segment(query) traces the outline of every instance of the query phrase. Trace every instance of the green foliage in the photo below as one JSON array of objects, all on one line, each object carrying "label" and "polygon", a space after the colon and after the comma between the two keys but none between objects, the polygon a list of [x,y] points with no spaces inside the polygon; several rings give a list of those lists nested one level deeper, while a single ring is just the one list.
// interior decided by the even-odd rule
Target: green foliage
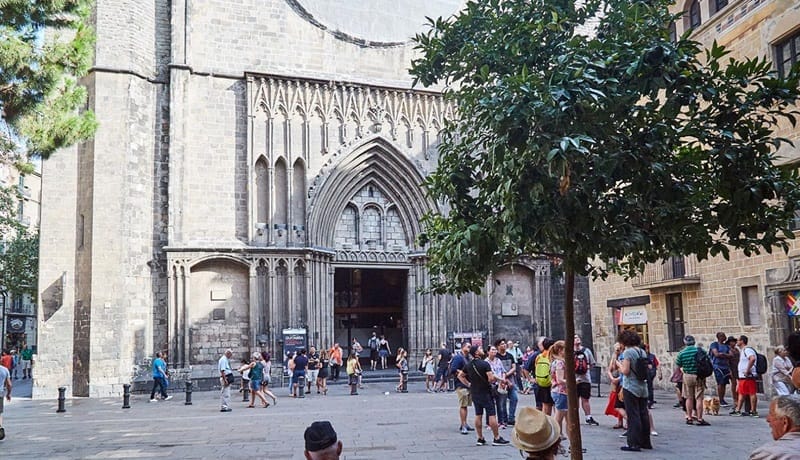
[{"label": "green foliage", "polygon": [[[452,18],[431,20],[431,29],[415,38],[420,57],[412,62],[411,74],[423,85],[444,84],[446,96],[456,104],[459,114],[443,129],[438,169],[425,182],[432,197],[445,205],[448,213],[425,216],[421,243],[428,244],[429,266],[435,282],[431,289],[436,293],[479,291],[490,272],[524,254],[556,255],[579,274],[605,276],[610,269],[630,277],[647,264],[674,255],[696,254],[700,260],[738,248],[748,255],[787,247],[786,239],[794,236],[788,227],[800,200],[800,183],[796,169],[776,167],[776,151],[785,140],[773,137],[773,129],[781,117],[795,123],[799,84],[796,72],[780,80],[765,59],[732,60],[725,48],[715,45],[708,51],[685,36],[671,43],[666,25],[678,18],[667,12],[671,0],[632,1],[628,0],[587,1],[582,7],[565,0],[492,0],[468,2],[463,12]],[[596,35],[577,33],[589,19],[600,17]]]},{"label": "green foliage", "polygon": [[14,297],[25,293],[35,296],[38,284],[39,252],[39,235],[22,232],[12,239],[3,243],[4,247],[0,251],[0,287]]},{"label": "green foliage", "polygon": [[88,23],[92,2],[88,0],[0,0],[0,112],[4,129],[0,132],[0,161],[14,161],[20,157],[20,151],[46,158],[56,150],[89,138],[97,127],[93,112],[82,110],[87,100],[87,91],[76,82],[87,73],[92,63],[94,34]]}]

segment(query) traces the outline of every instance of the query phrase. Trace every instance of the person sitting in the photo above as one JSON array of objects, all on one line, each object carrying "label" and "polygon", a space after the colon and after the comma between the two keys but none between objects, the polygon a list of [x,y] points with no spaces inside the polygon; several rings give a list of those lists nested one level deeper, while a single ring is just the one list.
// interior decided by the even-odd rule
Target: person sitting
[{"label": "person sitting", "polygon": [[541,460],[554,460],[561,451],[561,432],[558,424],[553,417],[547,415],[541,411],[532,407],[523,407],[518,414],[511,436],[511,444],[524,453],[526,459]]},{"label": "person sitting", "polygon": [[307,460],[339,460],[343,447],[342,442],[337,439],[337,434],[329,421],[315,421],[304,431],[305,446],[304,455]]},{"label": "person sitting", "polygon": [[788,460],[800,458],[800,395],[783,395],[775,398],[771,401],[768,415],[766,420],[770,427],[774,441],[761,446],[750,454],[749,460]]}]

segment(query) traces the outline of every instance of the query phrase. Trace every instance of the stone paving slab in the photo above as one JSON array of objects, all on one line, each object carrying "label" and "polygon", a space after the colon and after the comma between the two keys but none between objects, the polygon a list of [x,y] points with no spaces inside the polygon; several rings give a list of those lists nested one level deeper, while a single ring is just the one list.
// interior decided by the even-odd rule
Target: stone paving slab
[{"label": "stone paving slab", "polygon": [[[234,411],[220,414],[217,392],[194,392],[192,406],[185,406],[182,393],[170,401],[149,403],[146,395],[133,395],[130,409],[122,409],[122,399],[69,399],[66,414],[56,414],[57,400],[12,399],[4,413],[7,438],[0,445],[0,459],[117,459],[158,457],[187,459],[226,458],[302,459],[303,431],[313,420],[331,420],[344,444],[344,458],[351,460],[382,459],[520,459],[519,452],[512,447],[474,447],[475,435],[459,435],[455,394],[450,393],[428,394],[421,385],[412,387],[407,394],[393,393],[393,384],[374,384],[350,397],[345,386],[332,387],[327,397],[313,394],[301,400],[286,397],[286,389],[277,389],[278,405],[270,408],[246,408],[238,393],[234,393]],[[610,429],[615,420],[603,415],[595,416],[602,426],[582,426],[586,459],[745,459],[751,450],[770,439],[769,430],[764,418],[708,416],[711,427],[686,426],[680,411],[672,408],[674,395],[661,392],[656,399],[661,401],[653,412],[659,436],[653,438],[654,451],[628,454],[618,449],[625,442],[618,437],[620,430]],[[594,411],[599,414],[605,406],[605,398],[592,398]],[[522,395],[520,405],[533,404],[533,397]],[[510,438],[510,430],[502,430],[503,437]],[[766,413],[766,402],[760,404],[762,414]],[[470,425],[474,414],[470,409]]]}]

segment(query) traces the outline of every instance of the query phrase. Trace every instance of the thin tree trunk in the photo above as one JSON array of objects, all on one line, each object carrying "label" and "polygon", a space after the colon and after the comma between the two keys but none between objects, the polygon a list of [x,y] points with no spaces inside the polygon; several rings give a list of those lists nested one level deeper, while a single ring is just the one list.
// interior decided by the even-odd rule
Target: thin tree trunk
[{"label": "thin tree trunk", "polygon": [[565,275],[566,279],[565,296],[565,377],[567,384],[568,409],[567,418],[567,430],[570,446],[570,459],[583,460],[579,412],[579,399],[577,393],[577,387],[574,362],[574,336],[575,332],[574,319],[574,290],[575,274],[574,270],[569,264],[565,264]]}]

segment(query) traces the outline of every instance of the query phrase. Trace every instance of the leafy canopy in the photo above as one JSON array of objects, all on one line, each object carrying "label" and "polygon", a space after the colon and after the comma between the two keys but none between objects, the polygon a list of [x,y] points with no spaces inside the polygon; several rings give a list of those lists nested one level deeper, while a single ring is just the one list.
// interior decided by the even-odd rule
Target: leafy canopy
[{"label": "leafy canopy", "polygon": [[81,110],[87,99],[86,89],[78,85],[77,79],[86,74],[92,63],[94,35],[88,24],[91,0],[0,0],[0,161],[18,162],[21,156],[20,151],[46,158],[56,150],[89,138],[97,127],[93,113]]},{"label": "leafy canopy", "polygon": [[795,124],[798,78],[796,71],[783,80],[774,75],[771,64],[763,58],[731,59],[727,50],[715,43],[709,51],[686,36],[670,42],[666,25],[678,18],[667,11],[671,0],[588,0],[582,7],[566,0],[471,0],[460,14],[448,19],[430,20],[430,30],[415,37],[419,57],[412,62],[411,74],[423,85],[442,84],[445,95],[457,105],[458,115],[443,129],[438,169],[425,181],[430,194],[448,208],[448,213],[427,215],[421,242],[427,245],[435,292],[480,291],[490,271],[524,254],[555,254],[578,273],[605,277],[607,268],[632,276],[646,264],[674,255],[695,254],[702,259],[738,248],[748,255],[787,246],[786,239],[793,236],[789,226],[800,197],[800,186],[796,169],[776,166],[778,148],[786,141],[773,136],[773,128],[782,117]]}]

